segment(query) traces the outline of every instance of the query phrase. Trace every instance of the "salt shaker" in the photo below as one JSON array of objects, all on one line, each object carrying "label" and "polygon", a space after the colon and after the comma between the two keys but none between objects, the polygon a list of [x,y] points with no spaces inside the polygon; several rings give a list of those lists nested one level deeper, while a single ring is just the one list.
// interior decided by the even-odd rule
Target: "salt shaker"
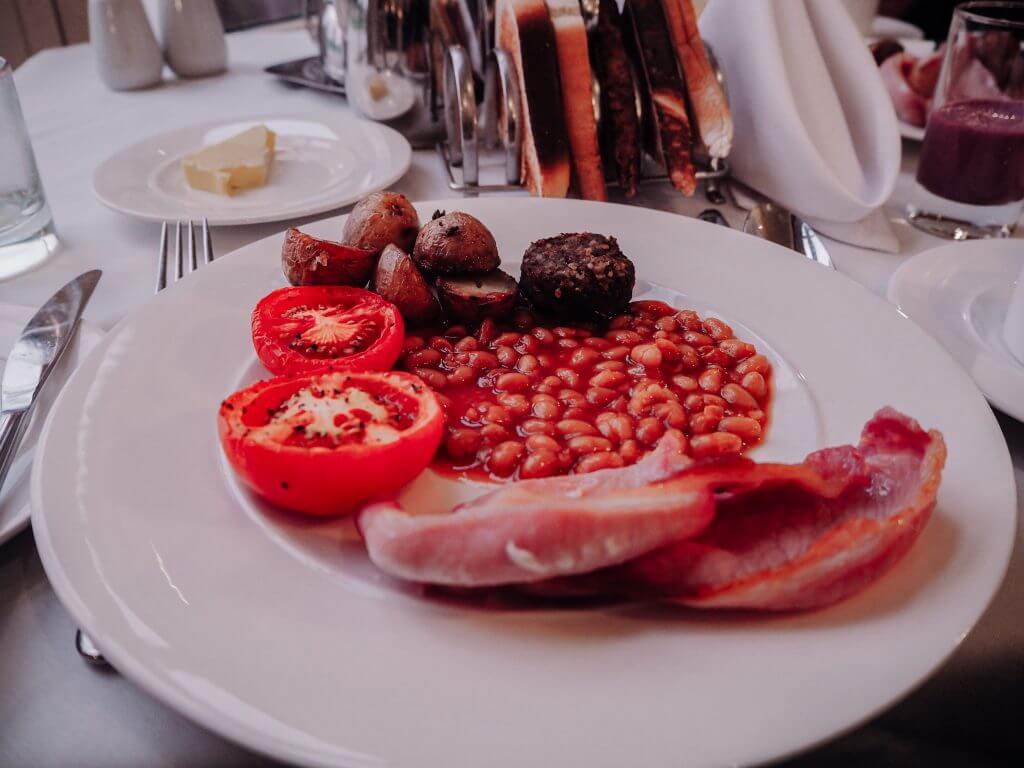
[{"label": "salt shaker", "polygon": [[139,0],[89,0],[88,9],[90,37],[100,77],[109,88],[120,91],[140,89],[160,83],[163,66],[163,58],[144,9]]},{"label": "salt shaker", "polygon": [[227,56],[223,24],[213,0],[160,0],[159,22],[164,55],[171,69],[180,77],[195,77],[216,74],[226,70]]}]

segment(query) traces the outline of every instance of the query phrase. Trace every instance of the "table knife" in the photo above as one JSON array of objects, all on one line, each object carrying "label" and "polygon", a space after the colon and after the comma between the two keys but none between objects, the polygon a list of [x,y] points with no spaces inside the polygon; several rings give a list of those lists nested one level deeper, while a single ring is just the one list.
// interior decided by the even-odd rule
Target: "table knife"
[{"label": "table knife", "polygon": [[810,260],[834,270],[835,267],[825,246],[815,231],[801,219],[786,209],[774,203],[762,203],[750,210],[744,223],[742,231],[783,246],[803,255]]},{"label": "table knife", "polygon": [[52,296],[36,313],[25,327],[7,359],[0,388],[0,489],[2,487],[28,424],[35,401],[47,378],[58,362],[74,336],[81,316],[102,274],[101,270],[91,270],[74,279]]}]

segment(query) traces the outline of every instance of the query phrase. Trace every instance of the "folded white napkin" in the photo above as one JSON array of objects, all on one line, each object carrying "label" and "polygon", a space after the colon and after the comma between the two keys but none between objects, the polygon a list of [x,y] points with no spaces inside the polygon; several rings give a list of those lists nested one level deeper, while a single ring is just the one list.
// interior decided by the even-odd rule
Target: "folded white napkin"
[{"label": "folded white napkin", "polygon": [[1023,366],[1024,364],[1024,266],[1023,264],[1011,296],[1003,331],[1004,339],[1010,351]]},{"label": "folded white napkin", "polygon": [[898,252],[899,244],[884,216],[874,213],[890,196],[900,169],[901,142],[894,110],[874,62],[854,24],[842,5],[830,0],[711,0],[699,20],[701,34],[713,49],[726,78],[735,125],[735,141],[729,160],[736,177],[776,202],[796,212],[824,234],[865,247]]}]

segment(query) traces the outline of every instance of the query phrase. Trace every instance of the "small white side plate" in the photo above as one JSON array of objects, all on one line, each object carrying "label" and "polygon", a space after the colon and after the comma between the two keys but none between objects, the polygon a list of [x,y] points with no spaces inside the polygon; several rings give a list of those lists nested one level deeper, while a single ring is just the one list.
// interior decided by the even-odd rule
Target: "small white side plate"
[{"label": "small white side plate", "polygon": [[[98,167],[93,178],[93,191],[101,203],[117,211],[145,220],[208,219],[211,225],[238,225],[283,220],[324,212],[352,203],[369,193],[389,186],[405,173],[411,161],[411,146],[401,134],[384,125],[354,118],[334,115],[330,116],[256,117],[230,122],[207,123],[162,134],[118,151]],[[276,150],[269,181],[264,187],[242,191],[231,197],[190,189],[185,182],[181,157],[203,146],[223,140],[261,122],[277,133]]]},{"label": "small white side plate", "polygon": [[884,16],[876,16],[872,25],[872,37],[883,37],[900,39],[901,41],[908,40],[918,40],[924,37],[923,31],[920,27],[900,19]]},{"label": "small white side plate", "polygon": [[918,142],[922,142],[925,134],[925,128],[922,126],[915,126],[899,120],[898,123],[900,134],[903,138]]},{"label": "small white side plate", "polygon": [[992,404],[1018,420],[1024,421],[1024,368],[1009,351],[1001,335],[1011,292],[1024,262],[1024,241],[1017,239],[1003,240],[978,240],[950,244],[922,252],[905,262],[892,277],[888,292],[889,299],[940,342],[971,376]]},{"label": "small white side plate", "polygon": [[[935,51],[935,43],[929,40],[921,39],[923,34],[919,28],[901,21],[884,17],[876,17],[876,31],[877,37],[897,37],[906,52],[921,59],[930,55]],[[924,140],[925,126],[917,126],[898,120],[898,125],[901,137],[909,140],[919,142]],[[884,21],[906,26],[916,31],[916,34],[903,34],[881,33],[877,32],[879,23]]]},{"label": "small white side plate", "polygon": [[[30,427],[24,438],[14,463],[0,492],[0,545],[27,527],[30,518],[29,495],[29,472],[42,424],[57,393],[72,371],[101,338],[102,332],[87,323],[81,323],[79,331],[58,367],[52,374],[40,396]],[[19,337],[24,327],[35,312],[35,308],[20,305],[0,304],[0,377],[4,369],[9,352]]]}]

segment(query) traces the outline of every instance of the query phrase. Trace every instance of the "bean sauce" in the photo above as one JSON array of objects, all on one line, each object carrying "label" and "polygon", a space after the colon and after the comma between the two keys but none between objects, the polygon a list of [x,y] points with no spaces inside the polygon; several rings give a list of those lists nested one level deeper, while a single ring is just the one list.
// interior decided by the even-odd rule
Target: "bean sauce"
[{"label": "bean sauce", "polygon": [[446,435],[436,462],[441,469],[494,480],[523,479],[587,472],[633,464],[651,450],[669,429],[682,433],[688,454],[698,459],[740,454],[764,439],[771,398],[771,365],[754,345],[735,338],[729,325],[715,317],[700,318],[694,310],[679,310],[659,301],[633,302],[628,313],[612,319],[607,326],[547,326],[523,311],[507,326],[486,321],[475,332],[459,325],[407,337],[401,367],[417,374],[438,393],[446,414]]}]

